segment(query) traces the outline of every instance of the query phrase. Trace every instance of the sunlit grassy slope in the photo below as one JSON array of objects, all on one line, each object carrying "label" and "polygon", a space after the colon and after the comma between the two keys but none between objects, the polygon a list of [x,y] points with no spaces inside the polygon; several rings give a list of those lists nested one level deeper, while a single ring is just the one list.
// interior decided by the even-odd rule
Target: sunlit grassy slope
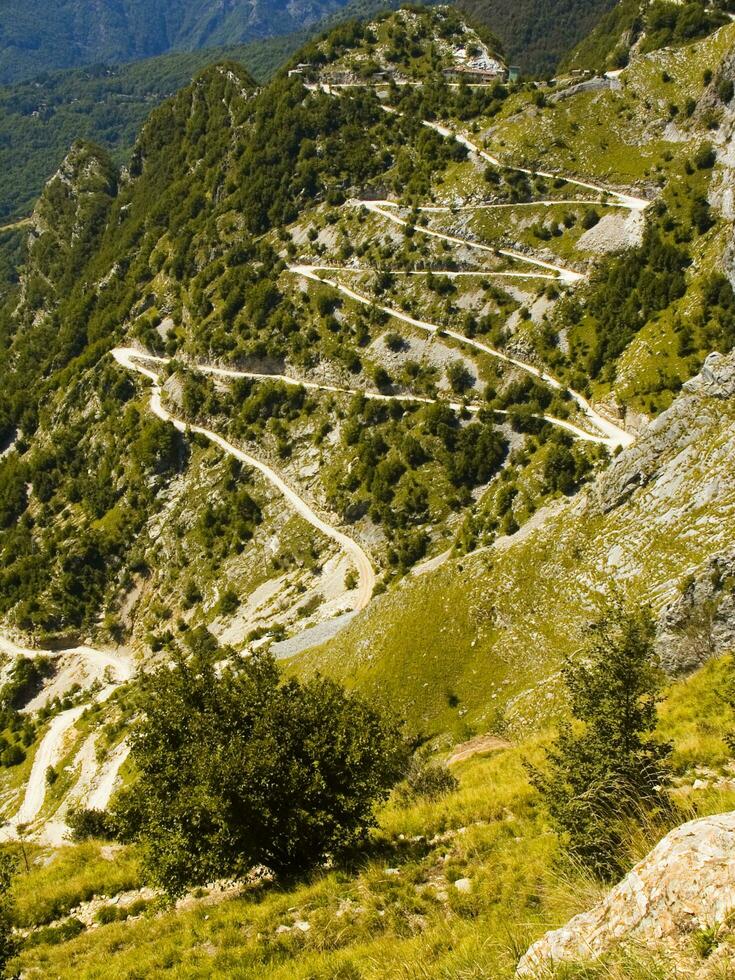
[{"label": "sunlit grassy slope", "polygon": [[[317,872],[309,881],[253,888],[240,897],[212,905],[203,894],[176,912],[152,904],[142,918],[97,927],[62,945],[40,945],[23,953],[20,960],[25,976],[140,978],[153,976],[271,978],[511,977],[517,957],[536,936],[596,901],[603,889],[566,862],[526,775],[524,761],[540,762],[547,733],[514,748],[477,757],[454,767],[461,788],[440,800],[404,802],[398,794],[382,811],[371,845],[351,866]],[[681,808],[674,821],[735,806],[735,794],[717,785],[718,773],[727,771],[727,752],[722,736],[732,722],[716,696],[729,662],[712,662],[690,678],[673,684],[662,709],[661,736],[675,741],[674,768],[689,783],[703,765],[710,769],[711,788],[705,791],[677,790]],[[27,927],[67,915],[78,900],[135,886],[139,881],[135,852],[128,849],[105,855],[98,845],[88,844],[34,865],[29,876],[18,881],[18,921]],[[635,860],[667,827],[653,827],[632,842],[630,861]],[[627,976],[650,976],[645,967],[626,961]],[[308,930],[277,931],[296,922],[309,923]],[[470,879],[468,893],[454,886],[459,879]]]}]

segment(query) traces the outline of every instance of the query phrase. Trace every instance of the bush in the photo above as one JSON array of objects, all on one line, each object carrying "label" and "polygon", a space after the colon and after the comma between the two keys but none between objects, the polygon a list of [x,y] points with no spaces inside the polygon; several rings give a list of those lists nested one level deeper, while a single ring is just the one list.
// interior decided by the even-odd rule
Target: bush
[{"label": "bush", "polygon": [[585,212],[581,220],[582,229],[588,230],[595,226],[600,221],[600,217],[597,211],[593,208],[589,208]]},{"label": "bush", "polygon": [[396,332],[390,332],[385,335],[384,341],[387,348],[393,352],[398,352],[404,349],[406,343],[403,337]]},{"label": "bush", "polygon": [[228,588],[222,595],[217,605],[217,610],[220,616],[228,616],[234,613],[239,608],[240,602],[238,595],[234,590]]},{"label": "bush", "polygon": [[11,767],[22,763],[25,759],[26,755],[22,748],[18,744],[13,744],[3,751],[0,757],[0,763],[6,767]]},{"label": "bush", "polygon": [[448,365],[445,372],[452,391],[459,395],[463,394],[474,385],[474,378],[462,360],[455,360]]},{"label": "bush", "polygon": [[716,152],[712,145],[708,143],[704,143],[700,147],[694,157],[694,163],[697,169],[701,170],[710,169],[713,167],[716,161]]},{"label": "bush", "polygon": [[732,79],[723,78],[718,84],[717,91],[719,99],[726,105],[731,102],[735,93],[735,86]]},{"label": "bush", "polygon": [[111,904],[102,906],[95,914],[95,919],[100,925],[109,924],[116,921],[121,921],[127,918],[127,910]]},{"label": "bush", "polygon": [[84,925],[78,918],[70,917],[58,926],[48,926],[40,928],[29,934],[25,941],[27,947],[42,945],[58,945],[74,938],[86,929]]},{"label": "bush", "polygon": [[129,819],[137,820],[149,876],[172,895],[218,878],[243,876],[254,864],[264,864],[277,872],[294,872],[306,869],[362,840],[374,822],[374,805],[386,796],[405,771],[406,749],[399,726],[357,695],[349,695],[334,682],[317,676],[303,684],[293,679],[283,684],[274,659],[261,651],[244,660],[230,651],[219,651],[212,639],[200,643],[195,637],[191,658],[176,650],[173,669],[167,666],[143,678],[140,726],[132,733],[132,757],[140,776],[127,795]]},{"label": "bush", "polygon": [[446,765],[426,762],[420,759],[414,759],[410,765],[402,795],[408,800],[421,798],[435,800],[457,790],[460,783]]},{"label": "bush", "polygon": [[71,839],[78,842],[92,838],[111,839],[115,838],[114,822],[110,815],[105,811],[97,809],[88,809],[81,806],[71,806],[68,811],[66,820],[71,832]]}]

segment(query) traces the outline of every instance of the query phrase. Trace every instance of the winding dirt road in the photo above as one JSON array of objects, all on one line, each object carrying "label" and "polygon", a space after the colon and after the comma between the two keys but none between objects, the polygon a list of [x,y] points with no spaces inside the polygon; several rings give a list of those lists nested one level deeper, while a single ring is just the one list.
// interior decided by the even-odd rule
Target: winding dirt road
[{"label": "winding dirt road", "polygon": [[135,672],[135,665],[132,656],[120,651],[102,650],[89,647],[84,645],[54,650],[42,650],[24,647],[19,645],[5,636],[0,635],[0,653],[13,657],[25,657],[31,659],[41,656],[45,656],[53,658],[63,655],[73,655],[86,662],[100,675],[109,670],[119,684],[132,678]]},{"label": "winding dirt road", "polygon": [[[478,250],[495,255],[502,255],[546,270],[555,273],[558,280],[570,283],[575,283],[584,279],[583,275],[559,265],[529,256],[524,253],[509,249],[499,248],[437,231],[418,224],[415,229],[418,233],[457,245]],[[396,224],[403,227],[408,227],[411,223],[394,212],[383,207],[372,201],[352,200],[348,204],[359,206]],[[494,274],[492,270],[485,270],[483,274],[490,277]]]},{"label": "winding dirt road", "polygon": [[[333,279],[319,276],[320,266],[294,265],[289,267],[289,271],[312,281],[328,285],[357,302],[370,307],[374,307],[392,317],[431,334],[442,333],[461,343],[518,368],[560,391],[567,391],[589,421],[603,437],[597,440],[612,448],[630,446],[634,441],[634,436],[594,410],[584,396],[570,388],[566,388],[559,380],[533,365],[508,355],[473,338],[469,338],[457,332],[426,321],[419,320],[397,309],[376,303],[372,298],[356,291]],[[349,268],[344,268],[344,272],[350,272]],[[572,423],[566,423],[563,427],[568,427]],[[554,420],[556,424],[562,420]]]},{"label": "winding dirt road", "polygon": [[[62,756],[64,742],[67,734],[73,727],[87,706],[83,704],[61,712],[53,718],[36,752],[27,783],[23,800],[18,811],[0,830],[0,840],[16,839],[18,826],[33,822],[42,809],[46,794],[46,772],[50,766],[55,766]],[[41,656],[53,657],[75,657],[87,664],[93,677],[98,680],[105,678],[112,680],[94,698],[95,703],[105,702],[121,684],[131,679],[136,671],[132,656],[118,651],[101,650],[85,646],[80,646],[59,650],[40,650],[21,646],[8,638],[0,635],[0,653],[13,658],[24,657],[32,659]],[[66,825],[60,824],[54,833],[54,843],[60,843]]]},{"label": "winding dirt road", "polygon": [[446,126],[424,119],[423,125],[435,131],[446,138],[452,139],[464,146],[471,152],[498,168],[554,180],[561,179],[567,183],[587,189],[610,198],[614,198],[617,205],[634,210],[645,210],[651,202],[633,195],[612,190],[604,186],[593,182],[585,181],[562,174],[514,166],[504,163],[497,157],[482,149],[463,134],[457,132]]},{"label": "winding dirt road", "polygon": [[275,486],[297,513],[324,535],[337,543],[353,562],[358,575],[358,584],[353,606],[356,612],[364,609],[370,601],[375,587],[376,577],[371,561],[364,550],[351,538],[319,517],[309,505],[268,465],[239,449],[216,433],[201,426],[190,425],[174,416],[163,407],[158,374],[144,367],[135,360],[141,355],[134,348],[115,348],[111,353],[119,364],[129,370],[137,372],[150,379],[153,383],[150,401],[151,410],[159,418],[174,425],[181,432],[191,431],[202,435],[220,447],[223,451],[261,473],[271,484]]},{"label": "winding dirt road", "polygon": [[[39,815],[44,803],[46,794],[46,776],[48,768],[57,764],[62,756],[65,737],[89,705],[83,704],[62,712],[53,718],[36,752],[27,784],[22,804],[16,814],[0,828],[0,841],[15,839],[18,835],[18,827],[30,823]],[[101,703],[107,700],[120,685],[111,684],[101,690],[95,699],[95,703]]]}]

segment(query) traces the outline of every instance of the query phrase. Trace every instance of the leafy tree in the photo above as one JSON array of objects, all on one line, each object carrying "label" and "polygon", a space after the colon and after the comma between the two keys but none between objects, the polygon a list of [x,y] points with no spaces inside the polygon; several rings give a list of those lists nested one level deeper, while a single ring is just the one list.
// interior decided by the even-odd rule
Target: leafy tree
[{"label": "leafy tree", "polygon": [[447,367],[445,372],[452,391],[456,394],[461,395],[473,386],[474,382],[474,378],[464,362],[458,359],[450,363]]},{"label": "leafy tree", "polygon": [[708,201],[704,196],[700,195],[693,199],[691,210],[691,223],[699,234],[703,234],[711,228],[715,223]]},{"label": "leafy tree", "polygon": [[[179,649],[172,669],[167,666],[143,678],[143,715],[132,739],[132,754],[139,776],[127,806],[128,825],[137,826],[151,877],[173,895],[196,883],[243,873],[260,862],[279,872],[299,872],[360,841],[374,821],[373,805],[384,797],[405,771],[405,748],[398,725],[356,695],[348,695],[335,683],[319,676],[305,683],[282,682],[273,657],[260,653],[244,658],[219,650],[206,630],[193,633],[189,658]],[[216,656],[226,656],[215,668]]]},{"label": "leafy tree", "polygon": [[599,213],[593,208],[588,208],[584,214],[581,221],[582,227],[587,231],[599,223],[600,219]]},{"label": "leafy tree", "polygon": [[4,977],[10,975],[7,969],[9,961],[18,953],[18,942],[13,934],[12,917],[12,902],[9,893],[16,869],[16,863],[12,855],[5,851],[0,853],[0,976]]},{"label": "leafy tree", "polygon": [[581,654],[567,661],[562,671],[570,699],[572,721],[563,726],[547,754],[547,769],[543,772],[531,768],[532,782],[542,794],[556,828],[565,835],[569,851],[606,879],[620,873],[626,823],[661,812],[669,804],[664,788],[670,776],[667,761],[672,747],[654,737],[663,676],[653,649],[654,624],[649,612],[644,609],[629,610],[617,598],[590,630],[589,641]]}]

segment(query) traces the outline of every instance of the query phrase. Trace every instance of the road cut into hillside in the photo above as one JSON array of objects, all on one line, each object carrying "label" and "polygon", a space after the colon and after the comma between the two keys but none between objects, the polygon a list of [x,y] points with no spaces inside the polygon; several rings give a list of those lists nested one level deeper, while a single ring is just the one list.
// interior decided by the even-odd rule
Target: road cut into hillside
[{"label": "road cut into hillside", "polygon": [[[415,229],[418,233],[457,245],[511,258],[542,269],[555,274],[554,278],[567,283],[577,283],[585,278],[582,274],[551,262],[535,258],[524,253],[514,250],[499,248],[437,231],[418,224]],[[411,223],[394,212],[371,201],[359,200],[352,203],[403,227],[408,227]],[[494,275],[493,270],[484,270],[484,275],[490,276]]]},{"label": "road cut into hillside", "polygon": [[132,348],[117,348],[112,351],[113,358],[122,366],[143,375],[153,382],[150,404],[151,409],[158,418],[174,425],[180,432],[193,432],[201,435],[220,447],[224,452],[259,472],[277,489],[296,512],[315,528],[335,542],[352,560],[358,575],[358,583],[353,602],[353,609],[358,612],[367,606],[372,596],[376,580],[375,571],[367,554],[354,540],[318,516],[308,503],[294,490],[267,464],[234,446],[218,434],[202,426],[190,425],[170,413],[162,404],[158,373],[143,366],[136,360],[140,353]]},{"label": "road cut into hillside", "polygon": [[[292,265],[290,271],[307,279],[330,286],[358,303],[375,308],[400,321],[429,333],[446,335],[460,343],[469,346],[503,362],[510,364],[535,377],[556,390],[567,392],[600,435],[594,436],[557,418],[545,417],[548,421],[577,432],[580,436],[605,444],[611,449],[630,446],[635,440],[634,436],[593,409],[585,397],[571,388],[567,388],[556,378],[532,364],[506,354],[473,338],[469,338],[455,331],[430,322],[417,319],[397,309],[376,303],[372,298],[356,291],[333,279],[320,275],[320,266]],[[344,268],[344,273],[350,273],[349,268]]]}]

